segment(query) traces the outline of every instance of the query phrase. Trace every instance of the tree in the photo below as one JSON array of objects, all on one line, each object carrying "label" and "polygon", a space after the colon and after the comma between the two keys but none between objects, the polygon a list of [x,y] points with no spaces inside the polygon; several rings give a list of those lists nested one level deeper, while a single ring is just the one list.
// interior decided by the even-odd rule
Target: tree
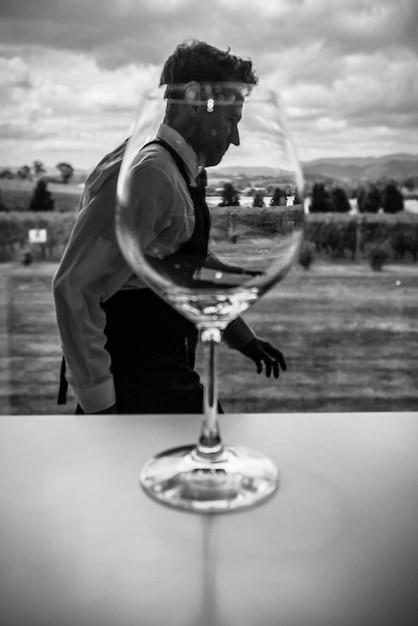
[{"label": "tree", "polygon": [[327,189],[323,183],[314,183],[312,191],[312,195],[310,207],[310,213],[329,212],[333,212],[333,207],[329,191]]},{"label": "tree", "polygon": [[303,202],[303,197],[302,197],[299,189],[297,188],[295,189],[294,198],[294,205],[301,205]]},{"label": "tree", "polygon": [[45,180],[41,178],[36,185],[32,195],[29,207],[29,211],[54,211],[54,201],[48,189],[47,188],[47,184]]},{"label": "tree", "polygon": [[286,204],[286,193],[284,189],[277,187],[274,191],[270,204],[272,206],[285,206]]},{"label": "tree", "polygon": [[254,196],[253,203],[253,207],[261,208],[265,206],[264,200],[264,196],[262,192],[261,191],[257,191]]},{"label": "tree", "polygon": [[31,178],[31,171],[29,166],[25,165],[24,164],[17,172],[18,179],[19,178],[23,180],[30,180]]},{"label": "tree", "polygon": [[377,213],[381,207],[381,196],[378,187],[373,182],[365,188],[360,189],[357,199],[358,204],[358,208],[361,213]]},{"label": "tree", "polygon": [[46,173],[46,171],[42,162],[38,160],[35,160],[33,163],[33,169],[35,176],[35,177],[39,178],[40,177],[44,174]]},{"label": "tree", "polygon": [[56,168],[59,170],[64,184],[68,184],[68,182],[73,175],[74,174],[74,170],[72,166],[68,163],[62,162],[58,164],[57,163]]},{"label": "tree", "polygon": [[6,168],[0,171],[0,179],[13,179],[15,175],[14,174],[9,168]]},{"label": "tree", "polygon": [[414,175],[416,176],[411,176],[405,179],[403,185],[404,183],[404,186],[408,191],[412,193],[413,192],[418,188],[418,175]]},{"label": "tree", "polygon": [[238,192],[231,183],[224,183],[222,194],[222,202],[218,206],[240,206],[239,196]]},{"label": "tree", "polygon": [[331,191],[331,201],[333,205],[333,211],[340,213],[348,212],[352,209],[346,192],[342,187],[334,187]]},{"label": "tree", "polygon": [[402,194],[394,182],[390,182],[384,187],[382,195],[382,206],[385,213],[395,213],[404,210],[404,200]]}]

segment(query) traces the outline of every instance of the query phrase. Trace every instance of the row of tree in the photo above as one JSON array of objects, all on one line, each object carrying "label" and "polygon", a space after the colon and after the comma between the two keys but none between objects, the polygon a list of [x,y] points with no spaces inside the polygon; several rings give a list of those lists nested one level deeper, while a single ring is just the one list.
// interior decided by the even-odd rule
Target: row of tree
[{"label": "row of tree", "polygon": [[[404,209],[404,200],[401,192],[394,182],[389,182],[381,186],[371,183],[359,189],[357,195],[357,206],[360,213],[376,213],[381,210],[386,213],[396,213]],[[330,189],[323,183],[315,183],[312,188],[310,205],[309,209],[311,213],[348,213],[352,208],[345,189],[334,185]],[[47,187],[48,179],[44,177],[40,177],[34,189],[29,206],[29,211],[54,211],[54,201]],[[240,206],[240,194],[231,183],[225,183],[222,192],[222,200],[218,206]],[[285,206],[287,202],[287,190],[277,187],[269,201],[269,206]],[[264,193],[258,190],[253,197],[253,206],[259,208],[266,206]],[[293,204],[298,204],[302,201],[295,195]],[[8,208],[0,202],[0,210],[4,211]]]},{"label": "row of tree", "polygon": [[[404,209],[404,200],[402,192],[394,181],[383,181],[379,183],[368,183],[359,187],[352,195],[356,199],[358,211],[362,213],[376,213],[381,210],[386,213],[396,213]],[[336,185],[327,185],[321,181],[313,184],[310,194],[310,213],[348,213],[352,208],[346,188]],[[240,193],[232,183],[225,183],[221,193],[222,199],[218,206],[240,206]],[[272,196],[268,201],[269,206],[286,206],[288,195],[295,195],[281,187],[275,187]],[[253,196],[252,206],[261,208],[266,206],[265,192],[257,189]],[[301,202],[296,196],[294,200],[295,205]]]},{"label": "row of tree", "polygon": [[[221,195],[222,199],[218,206],[240,206],[240,192],[230,183],[224,183]],[[267,203],[271,206],[285,206],[287,202],[287,195],[293,195],[290,190],[287,190],[281,187],[277,187],[272,189],[272,196]],[[259,208],[266,207],[265,195],[263,191],[259,190],[255,190],[253,195],[252,193],[253,201],[252,206]],[[301,202],[296,195],[294,198],[294,203],[297,204]]]},{"label": "row of tree", "polygon": [[48,176],[44,165],[41,161],[37,160],[33,162],[32,166],[25,165],[14,171],[8,168],[4,169],[0,171],[0,179],[10,179],[29,180],[27,181],[44,179],[48,182],[55,182],[67,184],[74,175],[74,169],[71,164],[65,162],[61,162],[56,165],[56,168],[60,174],[60,178],[51,176]]},{"label": "row of tree", "polygon": [[[396,213],[404,209],[404,201],[402,193],[395,182],[390,181],[380,184],[370,183],[359,188],[356,193],[357,207],[360,213],[376,213],[381,210],[386,213]],[[323,183],[314,183],[312,190],[310,209],[310,213],[320,213],[337,212],[342,213],[350,211],[352,207],[347,194],[344,188],[336,186],[329,188]]]}]

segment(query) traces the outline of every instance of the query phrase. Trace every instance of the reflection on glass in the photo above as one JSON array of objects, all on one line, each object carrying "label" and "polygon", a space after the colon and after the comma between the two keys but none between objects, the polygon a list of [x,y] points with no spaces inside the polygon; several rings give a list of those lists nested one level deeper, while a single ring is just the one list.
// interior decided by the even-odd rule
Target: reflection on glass
[{"label": "reflection on glass", "polygon": [[[233,445],[226,445],[221,439],[217,409],[217,380],[216,369],[217,347],[226,326],[273,286],[283,279],[300,252],[303,228],[303,178],[289,131],[283,104],[275,92],[236,83],[200,84],[194,82],[186,85],[167,85],[144,96],[133,133],[127,145],[118,183],[117,235],[122,252],[137,275],[162,298],[198,326],[206,355],[206,377],[202,427],[198,443],[163,452],[149,460],[141,473],[141,484],[151,496],[171,506],[202,512],[226,511],[253,505],[271,495],[278,487],[278,471],[274,464],[260,452]],[[199,164],[198,191],[202,198],[200,214],[195,210],[195,220],[201,230],[199,242],[181,246],[174,252],[169,253],[141,240],[141,224],[144,218],[136,192],[137,180],[143,157],[142,147],[154,140],[168,107],[195,107],[199,120],[199,140],[194,147]]]}]

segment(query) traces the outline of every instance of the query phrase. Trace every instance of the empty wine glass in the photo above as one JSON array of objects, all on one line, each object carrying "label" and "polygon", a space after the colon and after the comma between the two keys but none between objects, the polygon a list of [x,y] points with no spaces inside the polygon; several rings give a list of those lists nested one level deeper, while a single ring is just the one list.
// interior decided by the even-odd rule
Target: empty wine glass
[{"label": "empty wine glass", "polygon": [[[131,269],[157,294],[197,326],[204,346],[205,375],[203,416],[200,435],[196,443],[164,451],[151,458],[142,469],[139,481],[150,496],[170,506],[201,512],[222,512],[255,505],[273,494],[279,483],[278,469],[272,461],[260,452],[242,446],[224,443],[221,436],[217,411],[218,401],[217,350],[226,326],[265,293],[283,279],[298,256],[303,236],[303,177],[289,129],[285,110],[280,96],[272,90],[240,83],[191,83],[184,85],[165,85],[144,95],[131,136],[127,143],[118,181],[116,228],[119,245]],[[194,107],[200,114],[199,138],[195,151],[199,166],[199,188],[206,197],[206,214],[199,217],[206,226],[206,248],[197,250],[181,248],[174,254],[166,254],[141,239],[141,205],[136,201],[135,178],[143,146],[154,139],[168,107]],[[227,142],[222,141],[220,129],[226,120],[229,125]]]}]

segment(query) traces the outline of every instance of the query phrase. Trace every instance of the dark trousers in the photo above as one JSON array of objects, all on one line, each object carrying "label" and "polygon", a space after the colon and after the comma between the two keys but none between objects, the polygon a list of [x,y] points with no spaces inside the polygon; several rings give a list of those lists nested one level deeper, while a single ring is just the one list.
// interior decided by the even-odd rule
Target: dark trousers
[{"label": "dark trousers", "polygon": [[135,413],[201,413],[203,406],[203,389],[199,376],[194,370],[198,333],[195,326],[149,289],[121,290],[102,305],[107,317],[105,332],[107,339],[106,347],[111,357],[111,368],[115,384],[117,411],[122,414]]}]

